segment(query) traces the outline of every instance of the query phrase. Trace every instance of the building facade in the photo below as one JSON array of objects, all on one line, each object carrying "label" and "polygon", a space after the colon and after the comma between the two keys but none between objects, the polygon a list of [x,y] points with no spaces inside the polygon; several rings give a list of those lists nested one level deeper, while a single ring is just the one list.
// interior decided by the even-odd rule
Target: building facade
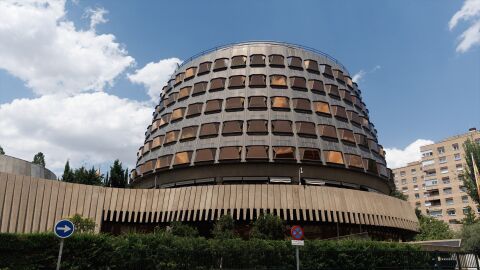
[{"label": "building facade", "polygon": [[451,225],[452,228],[458,229],[461,220],[465,217],[464,212],[466,207],[469,206],[478,214],[480,210],[467,193],[461,177],[464,173],[466,164],[464,151],[462,145],[468,139],[480,143],[480,130],[472,129],[467,133],[451,137],[436,143],[420,147],[422,157],[420,161],[410,163],[403,167],[394,169],[395,181],[398,190],[409,196],[408,200],[413,207],[420,209],[423,213],[437,218]]},{"label": "building facade", "polygon": [[33,177],[47,179],[56,180],[57,178],[55,174],[51,171],[43,166],[14,157],[6,155],[0,155],[0,172],[8,173]]}]

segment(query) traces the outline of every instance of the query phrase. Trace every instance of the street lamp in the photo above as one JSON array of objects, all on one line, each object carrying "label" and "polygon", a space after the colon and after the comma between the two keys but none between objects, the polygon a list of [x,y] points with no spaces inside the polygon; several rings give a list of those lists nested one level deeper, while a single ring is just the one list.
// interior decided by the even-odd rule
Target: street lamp
[{"label": "street lamp", "polygon": [[300,184],[301,186],[301,174],[303,174],[303,169],[304,168],[300,167],[298,173],[299,186]]}]

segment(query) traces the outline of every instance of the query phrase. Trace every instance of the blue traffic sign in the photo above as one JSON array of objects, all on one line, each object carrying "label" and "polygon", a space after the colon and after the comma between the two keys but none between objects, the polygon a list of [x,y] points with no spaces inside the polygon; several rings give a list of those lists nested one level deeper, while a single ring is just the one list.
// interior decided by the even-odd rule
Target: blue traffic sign
[{"label": "blue traffic sign", "polygon": [[65,219],[57,222],[54,227],[54,232],[56,236],[63,239],[63,238],[67,238],[71,236],[74,233],[75,227],[73,223],[70,221]]}]

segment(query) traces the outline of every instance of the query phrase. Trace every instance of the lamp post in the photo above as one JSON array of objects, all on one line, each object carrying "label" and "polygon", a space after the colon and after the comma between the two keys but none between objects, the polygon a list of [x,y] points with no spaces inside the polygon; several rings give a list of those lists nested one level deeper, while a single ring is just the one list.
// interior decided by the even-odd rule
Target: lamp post
[{"label": "lamp post", "polygon": [[300,167],[298,173],[299,186],[300,184],[301,186],[301,174],[303,174],[303,169],[304,168]]}]

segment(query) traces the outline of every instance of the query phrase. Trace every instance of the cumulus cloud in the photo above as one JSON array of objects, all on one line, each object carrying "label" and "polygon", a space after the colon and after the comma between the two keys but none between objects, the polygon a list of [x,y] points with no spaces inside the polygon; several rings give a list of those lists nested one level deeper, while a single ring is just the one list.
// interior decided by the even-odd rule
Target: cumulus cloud
[{"label": "cumulus cloud", "polygon": [[400,167],[405,166],[410,162],[417,161],[421,159],[420,147],[426,145],[433,144],[435,141],[422,139],[418,139],[407,146],[403,149],[399,149],[394,147],[392,148],[385,148],[387,165],[391,168],[396,168]]},{"label": "cumulus cloud", "polygon": [[449,29],[452,30],[457,26],[460,21],[470,22],[471,24],[460,36],[458,39],[459,41],[455,51],[459,52],[464,53],[474,46],[480,44],[480,0],[465,0],[465,1],[461,9],[455,13],[449,22]]},{"label": "cumulus cloud", "polygon": [[157,62],[151,62],[145,65],[143,68],[135,70],[134,74],[128,74],[128,79],[133,83],[142,84],[147,88],[147,92],[153,102],[159,102],[159,96],[163,87],[167,82],[170,77],[177,67],[182,61],[177,58],[170,58],[168,59],[164,59]]},{"label": "cumulus cloud", "polygon": [[14,0],[0,1],[0,68],[25,81],[26,85],[39,95],[63,93],[72,94],[88,91],[102,91],[105,86],[113,84],[114,79],[128,67],[133,64],[134,60],[112,34],[97,34],[94,30],[95,25],[106,21],[104,17],[106,10],[98,9],[90,11],[91,29],[85,30],[77,29],[72,21],[66,19],[65,0],[30,0],[26,1]]},{"label": "cumulus cloud", "polygon": [[91,18],[90,19],[90,30],[95,31],[96,24],[97,25],[102,23],[106,23],[108,21],[105,17],[105,15],[109,12],[103,8],[99,7],[96,8],[87,8],[85,12],[85,17]]},{"label": "cumulus cloud", "polygon": [[376,66],[368,71],[360,70],[360,71],[353,75],[352,79],[353,81],[358,83],[361,80],[368,74],[374,73],[375,72],[380,69],[381,69],[381,67],[380,65],[376,65]]}]

